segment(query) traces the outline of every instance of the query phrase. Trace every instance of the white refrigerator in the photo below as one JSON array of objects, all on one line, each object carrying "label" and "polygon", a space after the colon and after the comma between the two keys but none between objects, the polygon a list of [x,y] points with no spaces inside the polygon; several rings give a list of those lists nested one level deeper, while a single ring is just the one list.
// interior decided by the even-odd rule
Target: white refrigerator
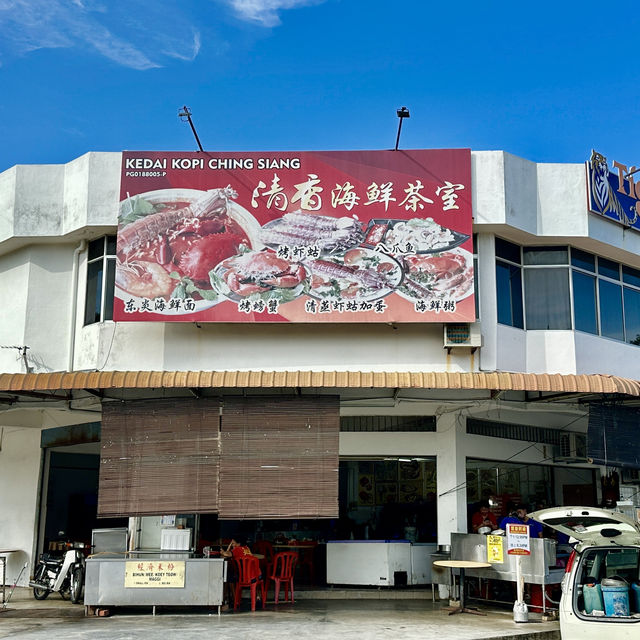
[{"label": "white refrigerator", "polygon": [[409,541],[359,540],[327,541],[327,584],[334,584],[380,586],[391,586],[411,584],[411,545]]}]

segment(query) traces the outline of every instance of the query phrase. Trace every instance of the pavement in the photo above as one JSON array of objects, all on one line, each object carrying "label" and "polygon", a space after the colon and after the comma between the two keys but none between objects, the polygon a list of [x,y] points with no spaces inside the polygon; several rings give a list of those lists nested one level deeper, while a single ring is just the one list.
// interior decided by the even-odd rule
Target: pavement
[{"label": "pavement", "polygon": [[333,590],[330,598],[310,597],[306,593],[293,604],[267,602],[266,609],[250,612],[246,598],[237,612],[217,614],[217,609],[199,608],[194,609],[158,607],[154,617],[150,607],[112,609],[108,617],[85,616],[85,607],[62,600],[58,594],[51,594],[45,601],[35,601],[30,589],[17,587],[5,610],[0,607],[0,637],[21,640],[49,640],[61,638],[72,640],[132,640],[161,637],[178,637],[182,640],[201,640],[204,633],[219,640],[239,640],[258,637],[262,640],[293,638],[300,640],[338,639],[369,640],[397,637],[403,640],[422,640],[426,637],[454,640],[496,640],[506,638],[521,640],[560,640],[559,622],[542,622],[540,615],[530,613],[528,623],[514,623],[511,609],[479,606],[486,616],[463,614],[449,615],[444,608],[449,602],[432,602],[423,590],[421,597],[382,599],[382,597],[348,598]]}]

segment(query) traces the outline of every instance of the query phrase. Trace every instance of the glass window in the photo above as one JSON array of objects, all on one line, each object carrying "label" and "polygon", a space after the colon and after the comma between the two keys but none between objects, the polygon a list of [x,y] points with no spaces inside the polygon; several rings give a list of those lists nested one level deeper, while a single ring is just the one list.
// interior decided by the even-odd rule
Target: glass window
[{"label": "glass window", "polygon": [[112,319],[113,315],[113,301],[115,281],[115,260],[116,236],[107,236],[89,242],[88,253],[87,278],[84,321],[85,325]]},{"label": "glass window", "polygon": [[570,304],[568,269],[564,268],[551,268],[547,269],[526,269],[524,273],[525,281],[525,294],[526,326],[527,330],[558,330],[571,329]]},{"label": "glass window", "polygon": [[624,300],[624,313],[626,342],[640,346],[640,291],[625,287],[623,292]]},{"label": "glass window", "polygon": [[520,328],[524,328],[523,319],[522,290],[521,271],[520,267],[497,261],[496,266],[497,302],[498,322],[503,324]]},{"label": "glass window", "polygon": [[102,293],[103,273],[103,262],[101,260],[89,263],[87,273],[86,305],[85,308],[85,324],[91,324],[100,321]]},{"label": "glass window", "polygon": [[640,287],[640,270],[634,269],[625,265],[622,265],[622,275],[624,283],[634,285],[632,286]]},{"label": "glass window", "polygon": [[94,240],[89,243],[88,252],[88,260],[90,261],[102,256],[104,253],[104,238],[99,238],[101,239]]},{"label": "glass window", "polygon": [[620,267],[619,263],[603,258],[598,258],[598,274],[612,279],[619,280],[620,278]]},{"label": "glass window", "polygon": [[106,245],[107,243],[106,251],[107,255],[115,255],[116,253],[116,247],[117,243],[116,242],[117,238],[114,234],[114,236],[107,236],[106,239]]},{"label": "glass window", "polygon": [[495,252],[497,257],[519,264],[521,263],[520,250],[519,246],[506,241],[499,238],[495,238]]},{"label": "glass window", "polygon": [[525,265],[545,265],[568,264],[568,251],[567,247],[525,247],[523,250],[523,259]]},{"label": "glass window", "polygon": [[578,330],[594,334],[598,334],[596,295],[596,278],[592,276],[576,271],[572,271],[573,289],[574,315],[574,328]]},{"label": "glass window", "polygon": [[595,273],[595,255],[582,251],[578,249],[572,248],[571,251],[571,262],[572,266]]},{"label": "glass window", "polygon": [[622,304],[622,286],[601,279],[598,283],[599,289],[601,335],[619,340],[624,340]]}]

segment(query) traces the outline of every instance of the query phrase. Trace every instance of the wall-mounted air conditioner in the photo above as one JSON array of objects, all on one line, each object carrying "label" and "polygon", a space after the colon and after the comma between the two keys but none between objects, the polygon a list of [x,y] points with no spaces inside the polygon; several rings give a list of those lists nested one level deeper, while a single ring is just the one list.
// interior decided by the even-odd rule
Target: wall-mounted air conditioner
[{"label": "wall-mounted air conditioner", "polygon": [[585,434],[572,432],[560,434],[560,443],[554,447],[554,461],[560,462],[587,463],[587,440]]},{"label": "wall-mounted air conditioner", "polygon": [[482,346],[482,341],[481,328],[479,323],[452,323],[444,325],[444,348],[450,349],[453,348],[470,348],[475,351],[475,349]]}]

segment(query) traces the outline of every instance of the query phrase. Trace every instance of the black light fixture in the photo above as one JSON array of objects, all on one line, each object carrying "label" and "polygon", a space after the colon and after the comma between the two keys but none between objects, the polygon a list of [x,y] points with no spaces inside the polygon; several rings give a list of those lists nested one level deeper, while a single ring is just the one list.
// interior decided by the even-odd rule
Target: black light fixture
[{"label": "black light fixture", "polygon": [[399,123],[396,142],[395,150],[398,150],[399,141],[401,132],[402,124],[404,118],[410,118],[410,113],[407,107],[404,106],[397,110],[397,115],[399,119]]},{"label": "black light fixture", "polygon": [[182,109],[178,114],[179,117],[183,122],[188,121],[199,148],[200,151],[203,152],[203,148],[201,144],[191,117],[192,111],[185,105]]}]

